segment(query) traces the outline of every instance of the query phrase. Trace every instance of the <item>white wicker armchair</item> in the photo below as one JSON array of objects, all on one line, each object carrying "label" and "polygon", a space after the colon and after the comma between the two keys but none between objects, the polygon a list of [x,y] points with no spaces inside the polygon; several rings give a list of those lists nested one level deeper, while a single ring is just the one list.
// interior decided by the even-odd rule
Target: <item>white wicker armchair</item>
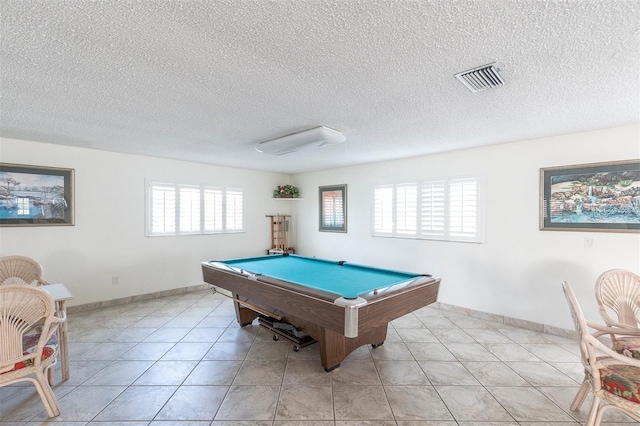
[{"label": "white wicker armchair", "polygon": [[[38,285],[50,284],[42,278],[43,273],[43,269],[37,261],[27,256],[5,256],[0,258],[0,285],[11,284],[17,284],[30,285],[34,284]],[[49,372],[49,381],[50,385],[54,385],[54,372],[52,368]]]},{"label": "white wicker armchair", "polygon": [[[620,354],[612,350],[597,339],[597,337],[617,331],[609,327],[602,327],[596,324],[586,321],[575,295],[567,282],[563,282],[562,287],[568,302],[578,336],[582,361],[585,371],[585,378],[570,407],[572,411],[579,410],[589,391],[593,394],[594,398],[585,426],[599,426],[604,412],[610,409],[618,409],[636,420],[640,422],[640,361]],[[592,335],[590,329],[595,330]]]},{"label": "white wicker armchair", "polygon": [[45,291],[34,286],[27,286],[23,285],[6,285],[0,286],[0,334],[1,338],[0,353],[0,387],[19,382],[28,381],[33,382],[50,418],[59,415],[57,400],[45,377],[45,372],[55,362],[58,352],[58,343],[54,333],[66,318],[55,317],[54,299]]},{"label": "white wicker armchair", "polygon": [[43,270],[40,264],[32,258],[24,256],[6,256],[0,258],[0,285],[9,284],[33,284],[34,282],[38,285],[49,284],[44,280],[42,278]]},{"label": "white wicker armchair", "polygon": [[595,292],[600,314],[607,326],[616,328],[618,332],[610,334],[614,350],[619,353],[640,359],[640,276],[632,272],[621,269],[612,269],[601,274],[596,281]]}]

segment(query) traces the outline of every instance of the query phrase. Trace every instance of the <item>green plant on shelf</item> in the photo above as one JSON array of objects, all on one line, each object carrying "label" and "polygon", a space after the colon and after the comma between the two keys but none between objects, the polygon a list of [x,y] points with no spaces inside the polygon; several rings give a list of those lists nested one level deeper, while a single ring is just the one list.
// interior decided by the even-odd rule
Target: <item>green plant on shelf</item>
[{"label": "green plant on shelf", "polygon": [[273,198],[299,198],[299,189],[292,185],[281,185],[276,188],[273,192]]}]

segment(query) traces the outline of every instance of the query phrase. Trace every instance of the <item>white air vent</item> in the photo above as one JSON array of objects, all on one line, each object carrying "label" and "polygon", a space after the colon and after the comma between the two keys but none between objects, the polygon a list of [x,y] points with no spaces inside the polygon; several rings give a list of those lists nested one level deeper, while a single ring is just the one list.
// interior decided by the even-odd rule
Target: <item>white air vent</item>
[{"label": "white air vent", "polygon": [[495,66],[497,64],[493,63],[456,74],[455,77],[460,81],[472,92],[477,92],[494,87],[496,87],[504,84],[504,81],[499,73],[500,69]]}]

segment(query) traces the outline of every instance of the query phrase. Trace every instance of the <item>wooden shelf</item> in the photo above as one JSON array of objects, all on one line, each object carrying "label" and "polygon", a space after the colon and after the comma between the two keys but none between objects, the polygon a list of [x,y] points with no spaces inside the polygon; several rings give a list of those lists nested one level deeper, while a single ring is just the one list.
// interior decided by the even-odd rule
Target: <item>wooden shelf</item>
[{"label": "wooden shelf", "polygon": [[294,252],[293,246],[294,240],[290,237],[293,231],[292,226],[292,217],[288,214],[278,214],[274,215],[266,215],[266,217],[270,219],[271,237],[272,240],[270,249],[267,250],[267,254],[275,254],[270,252],[272,250],[276,250],[282,253]]}]

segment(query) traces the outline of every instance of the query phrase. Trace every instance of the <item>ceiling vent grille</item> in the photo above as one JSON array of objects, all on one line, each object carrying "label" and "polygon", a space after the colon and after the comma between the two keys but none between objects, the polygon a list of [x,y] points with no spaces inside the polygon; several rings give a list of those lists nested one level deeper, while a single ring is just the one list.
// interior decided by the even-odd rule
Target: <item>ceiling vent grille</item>
[{"label": "ceiling vent grille", "polygon": [[460,81],[472,92],[479,92],[490,88],[499,86],[504,84],[504,80],[500,74],[499,75],[500,69],[493,63],[456,74],[455,77]]}]

